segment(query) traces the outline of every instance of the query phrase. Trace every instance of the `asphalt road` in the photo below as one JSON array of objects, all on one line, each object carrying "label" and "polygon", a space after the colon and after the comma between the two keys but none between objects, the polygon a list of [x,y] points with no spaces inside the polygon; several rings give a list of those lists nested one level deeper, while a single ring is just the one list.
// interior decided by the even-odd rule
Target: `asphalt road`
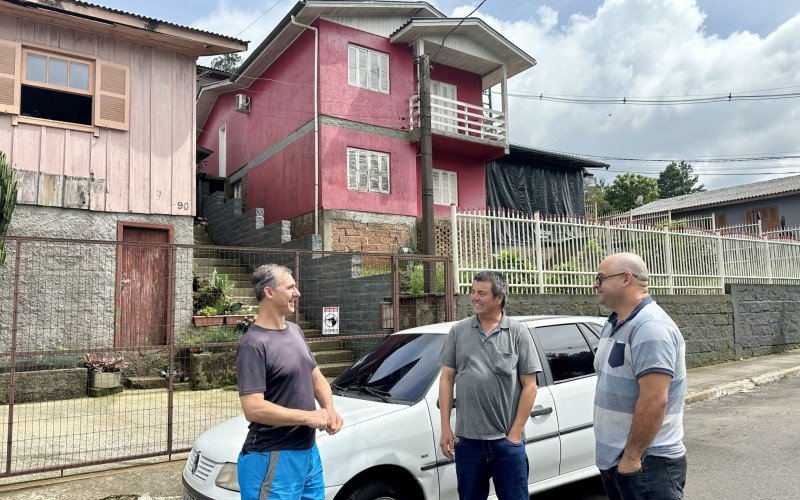
[{"label": "asphalt road", "polygon": [[[692,404],[686,407],[684,422],[685,440],[689,467],[685,496],[687,500],[751,499],[794,500],[800,498],[800,483],[797,472],[800,468],[800,377],[791,377],[750,391]],[[607,500],[600,479],[591,479],[531,497],[536,500],[560,500],[566,498],[577,500]]]}]

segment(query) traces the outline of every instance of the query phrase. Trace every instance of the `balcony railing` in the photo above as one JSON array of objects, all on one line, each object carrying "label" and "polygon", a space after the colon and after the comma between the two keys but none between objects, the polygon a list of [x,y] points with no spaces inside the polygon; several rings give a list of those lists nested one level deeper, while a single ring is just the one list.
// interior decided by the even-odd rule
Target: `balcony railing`
[{"label": "balcony railing", "polygon": [[[431,110],[432,128],[434,133],[459,137],[469,140],[480,140],[498,143],[498,145],[507,145],[507,137],[506,118],[505,113],[492,109],[446,98],[431,95]],[[420,114],[419,109],[420,104],[418,94],[412,94],[409,100],[410,127],[412,130],[419,127]]]}]

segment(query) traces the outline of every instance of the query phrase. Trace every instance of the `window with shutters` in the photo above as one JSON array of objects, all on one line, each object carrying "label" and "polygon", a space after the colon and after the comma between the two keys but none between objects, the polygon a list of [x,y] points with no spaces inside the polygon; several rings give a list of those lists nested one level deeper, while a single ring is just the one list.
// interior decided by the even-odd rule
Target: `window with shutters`
[{"label": "window with shutters", "polygon": [[434,203],[440,205],[449,205],[453,204],[458,205],[457,182],[457,176],[456,172],[433,169],[433,185]]},{"label": "window with shutters", "polygon": [[16,42],[0,41],[0,112],[17,115],[19,121],[63,128],[72,128],[97,132],[97,126],[123,130],[129,130],[130,71],[128,67],[112,63],[88,56],[27,46]]},{"label": "window with shutters", "polygon": [[348,81],[349,85],[360,87],[383,93],[389,93],[389,55],[353,45],[348,45]]},{"label": "window with shutters", "polygon": [[348,181],[348,189],[357,191],[372,192],[388,194],[390,191],[389,154],[372,151],[353,148],[347,148],[347,155]]},{"label": "window with shutters", "polygon": [[94,61],[82,60],[36,50],[24,49],[22,53],[23,57],[20,97],[20,115],[30,117],[87,125],[92,125]]}]

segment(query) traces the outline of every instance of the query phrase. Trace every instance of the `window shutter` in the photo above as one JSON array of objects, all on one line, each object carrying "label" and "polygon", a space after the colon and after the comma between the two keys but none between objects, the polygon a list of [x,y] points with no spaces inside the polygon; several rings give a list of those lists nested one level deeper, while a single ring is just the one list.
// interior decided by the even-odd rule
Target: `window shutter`
[{"label": "window shutter", "polygon": [[358,80],[357,71],[357,51],[355,47],[349,45],[348,50],[348,85],[356,85]]},{"label": "window shutter", "polygon": [[0,112],[15,114],[20,114],[20,55],[21,49],[20,45],[14,42],[0,41]]},{"label": "window shutter", "polygon": [[94,114],[94,126],[105,127],[120,130],[129,130],[130,88],[130,73],[128,67],[98,60],[96,66],[96,80]]},{"label": "window shutter", "polygon": [[388,64],[388,55],[381,54],[379,58],[380,72],[380,86],[379,91],[388,93],[389,91]]},{"label": "window shutter", "polygon": [[357,176],[357,155],[356,151],[352,149],[347,149],[348,175],[348,189],[354,190],[358,189]]},{"label": "window shutter", "polygon": [[390,192],[389,162],[389,155],[384,154],[380,156],[381,171],[380,175],[381,183],[381,192],[386,193]]}]

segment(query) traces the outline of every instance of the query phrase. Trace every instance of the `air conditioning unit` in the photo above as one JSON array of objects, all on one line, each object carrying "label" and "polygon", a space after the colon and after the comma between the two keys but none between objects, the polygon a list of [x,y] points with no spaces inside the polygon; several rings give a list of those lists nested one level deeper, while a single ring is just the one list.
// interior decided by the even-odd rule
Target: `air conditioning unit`
[{"label": "air conditioning unit", "polygon": [[250,110],[250,99],[247,95],[241,94],[237,94],[235,97],[235,111],[240,113],[249,114]]}]

